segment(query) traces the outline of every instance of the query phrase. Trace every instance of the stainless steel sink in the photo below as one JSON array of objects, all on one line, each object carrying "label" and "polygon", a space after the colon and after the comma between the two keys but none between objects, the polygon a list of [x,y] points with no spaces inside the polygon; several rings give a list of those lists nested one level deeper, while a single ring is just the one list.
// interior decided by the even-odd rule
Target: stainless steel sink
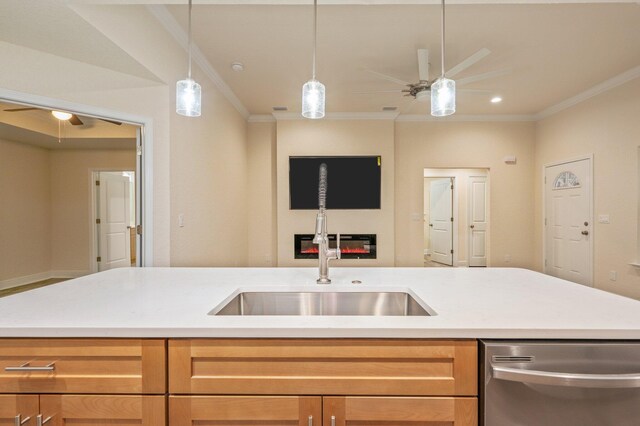
[{"label": "stainless steel sink", "polygon": [[319,315],[330,316],[335,315],[358,316],[428,316],[433,315],[424,306],[411,295],[405,292],[241,292],[230,300],[213,309],[208,315],[230,315],[234,316],[259,315],[279,315],[310,316]]}]

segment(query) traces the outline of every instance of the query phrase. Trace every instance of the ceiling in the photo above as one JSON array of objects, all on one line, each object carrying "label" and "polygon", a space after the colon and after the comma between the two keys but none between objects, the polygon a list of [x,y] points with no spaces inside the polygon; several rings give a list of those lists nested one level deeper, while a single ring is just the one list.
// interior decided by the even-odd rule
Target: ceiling
[{"label": "ceiling", "polygon": [[81,115],[77,115],[84,124],[75,126],[63,121],[56,120],[48,109],[41,109],[13,112],[7,112],[6,109],[29,107],[0,101],[0,139],[17,142],[52,150],[77,149],[93,149],[97,150],[114,149],[135,149],[137,126],[124,123],[120,125],[113,124],[96,118]]},{"label": "ceiling", "polygon": [[[446,66],[450,68],[482,48],[488,48],[493,53],[458,75],[456,79],[497,70],[506,70],[509,74],[468,85],[464,88],[487,89],[487,93],[459,93],[458,114],[535,114],[611,78],[640,65],[640,5],[635,3],[575,4],[457,4],[447,6],[447,23]],[[318,11],[318,79],[327,86],[327,112],[380,112],[384,106],[397,106],[402,114],[428,114],[429,103],[419,103],[395,93],[357,94],[361,91],[403,89],[401,85],[375,77],[364,69],[374,70],[410,82],[418,81],[416,48],[430,49],[431,80],[436,77],[440,68],[440,8],[436,5],[323,5],[321,0]],[[311,77],[312,5],[218,4],[198,4],[193,7],[194,43],[251,114],[271,114],[273,106],[287,106],[290,112],[300,112],[301,85]],[[183,28],[187,28],[187,7],[183,5],[166,5],[167,9]],[[233,72],[229,66],[235,61],[243,62],[244,72]],[[499,104],[491,104],[488,99],[499,94],[504,100]]]}]

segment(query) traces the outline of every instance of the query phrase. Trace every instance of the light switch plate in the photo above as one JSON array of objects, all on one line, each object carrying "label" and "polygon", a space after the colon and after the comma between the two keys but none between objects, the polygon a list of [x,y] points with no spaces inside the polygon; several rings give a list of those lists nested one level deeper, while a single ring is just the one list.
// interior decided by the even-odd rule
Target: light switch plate
[{"label": "light switch plate", "polygon": [[610,215],[608,214],[600,214],[598,217],[598,222],[602,224],[610,224]]}]

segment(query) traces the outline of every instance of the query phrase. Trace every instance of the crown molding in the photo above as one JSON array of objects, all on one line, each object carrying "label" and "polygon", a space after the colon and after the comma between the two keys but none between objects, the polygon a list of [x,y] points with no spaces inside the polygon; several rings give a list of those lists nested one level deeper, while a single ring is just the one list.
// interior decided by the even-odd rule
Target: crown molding
[{"label": "crown molding", "polygon": [[535,115],[501,115],[497,114],[471,115],[464,115],[456,114],[445,117],[434,117],[430,115],[422,114],[404,114],[397,117],[396,121],[401,122],[481,122],[519,122],[534,121],[536,120]]},{"label": "crown molding", "polygon": [[[213,67],[196,44],[192,42],[192,59],[197,64],[220,91],[223,95],[246,120],[250,117],[250,113],[240,100]],[[146,7],[150,12],[186,52],[188,52],[188,35],[180,25],[170,13],[164,5],[147,5]]]},{"label": "crown molding", "polygon": [[[323,120],[394,120],[399,116],[398,112],[338,112],[334,113],[327,113]],[[308,120],[299,113],[288,112],[284,113],[280,112],[274,112],[273,115],[277,121],[290,120]]]},{"label": "crown molding", "polygon": [[272,122],[276,122],[276,118],[271,114],[253,114],[248,117],[247,121],[250,123],[257,123]]},{"label": "crown molding", "polygon": [[625,72],[594,86],[591,88],[577,95],[567,99],[559,103],[545,109],[535,115],[535,120],[540,120],[548,117],[578,104],[621,85],[634,79],[640,77],[640,65]]},{"label": "crown molding", "polygon": [[[524,5],[531,4],[606,4],[619,3],[640,4],[640,0],[523,0],[450,0],[447,4],[462,5],[495,4],[520,4]],[[373,6],[380,5],[440,5],[440,0],[323,0],[322,5],[369,5]],[[278,5],[284,6],[308,5],[311,0],[194,0],[194,4],[203,5]],[[142,5],[184,5],[185,0],[66,0],[67,2],[75,4],[125,5],[131,5],[135,4]]]}]

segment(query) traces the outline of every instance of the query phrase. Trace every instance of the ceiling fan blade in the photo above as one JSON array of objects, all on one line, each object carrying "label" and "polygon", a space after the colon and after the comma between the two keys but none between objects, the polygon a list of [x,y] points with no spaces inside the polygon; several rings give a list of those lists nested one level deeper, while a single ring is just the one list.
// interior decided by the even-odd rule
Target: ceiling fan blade
[{"label": "ceiling fan blade", "polygon": [[452,68],[445,73],[446,77],[451,78],[479,61],[491,53],[491,52],[488,48],[483,48],[475,53]]},{"label": "ceiling fan blade", "polygon": [[74,125],[82,125],[84,124],[77,115],[73,114],[69,120],[70,124]]},{"label": "ceiling fan blade", "polygon": [[382,73],[368,69],[364,69],[364,71],[376,76],[379,78],[398,84],[406,86],[410,85],[410,83]]},{"label": "ceiling fan blade", "polygon": [[25,107],[23,108],[16,108],[6,109],[3,111],[8,112],[15,112],[33,110],[37,110],[41,108],[29,107]]},{"label": "ceiling fan blade", "polygon": [[115,121],[107,119],[99,118],[99,120],[113,124],[118,126],[122,125],[122,122]]},{"label": "ceiling fan blade", "polygon": [[461,86],[472,83],[501,76],[509,74],[510,71],[506,70],[500,70],[498,71],[493,71],[464,78],[456,80],[456,85]]},{"label": "ceiling fan blade", "polygon": [[429,51],[426,49],[418,49],[417,52],[418,59],[419,81],[429,81]]}]

